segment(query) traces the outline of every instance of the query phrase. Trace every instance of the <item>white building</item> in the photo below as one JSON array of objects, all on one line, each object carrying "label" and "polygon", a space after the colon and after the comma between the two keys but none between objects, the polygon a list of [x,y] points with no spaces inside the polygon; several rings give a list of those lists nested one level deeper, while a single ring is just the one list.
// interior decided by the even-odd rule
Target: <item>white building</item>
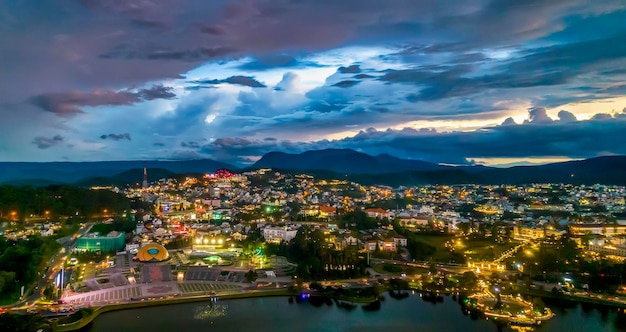
[{"label": "white building", "polygon": [[295,237],[297,233],[297,229],[289,227],[276,227],[268,226],[263,229],[263,235],[266,241],[266,242],[279,243],[282,241],[288,242]]}]

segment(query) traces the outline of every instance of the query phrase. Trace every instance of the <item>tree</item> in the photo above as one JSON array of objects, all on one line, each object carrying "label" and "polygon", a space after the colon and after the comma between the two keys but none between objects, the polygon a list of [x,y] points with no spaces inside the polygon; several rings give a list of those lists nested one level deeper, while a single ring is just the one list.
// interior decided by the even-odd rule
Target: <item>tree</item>
[{"label": "tree", "polygon": [[250,270],[245,274],[246,283],[247,282],[249,282],[250,283],[254,281],[258,278],[258,275],[256,271]]},{"label": "tree", "polygon": [[469,235],[471,228],[471,227],[470,223],[464,222],[460,222],[462,223],[458,223],[457,226],[464,234],[465,235]]},{"label": "tree", "polygon": [[53,285],[49,285],[44,288],[43,295],[47,300],[51,301],[55,301],[57,298],[56,293],[57,295],[57,290],[55,286]]},{"label": "tree", "polygon": [[461,282],[465,287],[470,289],[476,287],[478,280],[478,278],[474,272],[470,271],[465,271],[462,275],[460,279]]},{"label": "tree", "polygon": [[1,315],[0,316],[0,331],[4,331],[8,332],[13,331],[36,331],[45,327],[46,327],[46,322],[42,315],[36,314],[23,314],[6,313]]},{"label": "tree", "polygon": [[429,268],[429,272],[432,274],[436,274],[437,272],[437,266],[435,262],[433,260],[431,263],[430,261]]}]

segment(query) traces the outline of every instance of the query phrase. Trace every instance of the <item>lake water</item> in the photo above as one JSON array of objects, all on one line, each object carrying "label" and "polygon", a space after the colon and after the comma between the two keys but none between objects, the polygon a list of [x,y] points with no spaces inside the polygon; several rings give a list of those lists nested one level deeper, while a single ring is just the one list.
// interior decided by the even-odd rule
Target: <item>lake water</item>
[{"label": "lake water", "polygon": [[[127,310],[106,313],[100,316],[83,331],[101,332],[120,331],[259,331],[300,331],[357,331],[361,332],[374,331],[380,332],[413,331],[512,331],[512,329],[475,316],[466,314],[458,301],[451,296],[446,296],[443,302],[427,302],[417,293],[402,299],[391,298],[388,293],[378,307],[363,307],[363,305],[345,306],[336,301],[321,299],[309,299],[290,301],[285,297],[256,298],[180,304]],[[620,313],[617,309],[599,308],[577,304],[557,304],[547,302],[557,316],[537,328],[537,332],[575,332],[626,331],[626,314]]]}]

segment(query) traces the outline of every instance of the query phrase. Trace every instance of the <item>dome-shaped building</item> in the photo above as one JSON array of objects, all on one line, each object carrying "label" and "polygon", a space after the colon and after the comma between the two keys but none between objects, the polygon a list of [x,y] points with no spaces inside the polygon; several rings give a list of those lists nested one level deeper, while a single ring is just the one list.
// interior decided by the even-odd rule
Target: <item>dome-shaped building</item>
[{"label": "dome-shaped building", "polygon": [[143,262],[160,262],[169,259],[169,253],[165,247],[157,243],[149,243],[139,249],[135,257],[138,261]]}]

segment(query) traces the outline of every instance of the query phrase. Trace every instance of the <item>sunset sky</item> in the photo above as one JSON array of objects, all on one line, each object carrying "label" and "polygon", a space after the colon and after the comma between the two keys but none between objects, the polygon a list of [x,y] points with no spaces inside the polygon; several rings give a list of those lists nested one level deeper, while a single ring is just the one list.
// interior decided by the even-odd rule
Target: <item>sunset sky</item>
[{"label": "sunset sky", "polygon": [[626,155],[626,2],[611,0],[471,0],[453,1],[431,0],[152,0],[52,0],[48,1],[1,1],[0,11],[0,161],[76,161],[210,158],[239,165],[250,164],[269,151],[298,152],[315,149],[348,148],[372,154],[388,153],[398,157],[454,164],[482,163],[489,165],[548,162],[608,155]]}]

